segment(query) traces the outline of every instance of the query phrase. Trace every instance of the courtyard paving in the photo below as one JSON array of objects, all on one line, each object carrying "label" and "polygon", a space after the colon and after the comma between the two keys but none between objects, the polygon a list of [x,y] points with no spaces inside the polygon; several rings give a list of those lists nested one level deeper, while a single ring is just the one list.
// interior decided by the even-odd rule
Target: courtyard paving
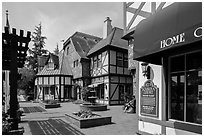
[{"label": "courtyard paving", "polygon": [[51,134],[49,135],[59,134],[66,135],[75,134],[80,135],[78,134],[93,135],[136,135],[136,114],[124,113],[121,105],[119,106],[108,106],[108,110],[107,111],[103,111],[93,112],[100,115],[105,116],[112,116],[112,124],[81,129],[74,125],[68,122],[65,118],[65,114],[67,113],[74,112],[78,112],[80,109],[79,104],[74,104],[71,102],[61,103],[61,107],[60,108],[56,108],[43,110],[38,103],[26,102],[20,102],[20,107],[24,108],[24,109],[28,113],[24,113],[24,116],[21,117],[22,122],[18,125],[24,127],[25,131],[24,135],[38,135]]}]

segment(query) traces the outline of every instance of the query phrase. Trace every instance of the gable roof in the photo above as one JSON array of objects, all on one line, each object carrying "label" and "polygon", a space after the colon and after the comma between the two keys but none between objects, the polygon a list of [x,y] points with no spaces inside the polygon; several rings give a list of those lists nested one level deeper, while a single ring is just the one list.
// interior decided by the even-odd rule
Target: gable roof
[{"label": "gable roof", "polygon": [[81,58],[88,58],[86,57],[87,55],[87,54],[91,48],[93,48],[95,44],[97,44],[101,39],[101,38],[87,34],[80,32],[75,32],[72,36],[68,38],[68,39],[64,44],[64,49],[65,47],[69,41],[73,41],[72,42],[77,52]]},{"label": "gable roof", "polygon": [[[49,54],[49,55],[56,67],[57,69],[59,66],[59,57],[56,55],[52,53]],[[47,64],[49,62],[46,62],[46,66]]]},{"label": "gable roof", "polygon": [[[47,66],[44,66],[43,70],[38,73],[37,76],[48,75],[70,75],[71,77],[72,73],[71,68],[69,65],[68,60],[64,54],[65,54],[64,50],[61,50],[58,56],[53,54],[50,54],[50,56],[52,59],[54,64],[56,64],[58,66],[57,69],[51,69],[51,70],[49,69],[48,71]],[[46,63],[47,65],[47,62]]]},{"label": "gable roof", "polygon": [[113,31],[107,36],[108,37],[102,40],[98,43],[89,51],[87,55],[89,56],[90,55],[105,47],[109,45],[112,46],[124,49],[126,49],[127,51],[128,47],[128,42],[125,40],[121,39],[123,35],[123,29],[122,29],[115,27],[111,30]]}]

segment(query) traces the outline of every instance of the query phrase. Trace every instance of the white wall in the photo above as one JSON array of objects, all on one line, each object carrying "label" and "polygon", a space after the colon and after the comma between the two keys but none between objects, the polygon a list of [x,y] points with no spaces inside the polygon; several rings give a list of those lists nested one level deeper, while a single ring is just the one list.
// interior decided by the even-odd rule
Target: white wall
[{"label": "white wall", "polygon": [[[163,103],[161,99],[162,99],[162,92],[166,92],[164,91],[162,91],[162,66],[155,65],[151,64],[148,65],[150,66],[152,70],[151,73],[151,78],[149,78],[153,81],[154,85],[156,85],[158,87],[159,91],[159,98],[158,100],[159,102],[158,111],[159,109],[158,116],[157,118],[152,117],[148,117],[150,118],[160,120],[162,119],[162,103]],[[147,131],[151,134],[161,134],[160,129],[161,126],[159,125],[148,123],[147,125],[147,122],[141,122],[140,120],[139,125],[139,129],[140,129],[145,132],[146,131],[147,133]],[[147,78],[143,76],[141,63],[143,62],[139,62],[139,116],[146,117],[148,116],[142,116],[140,112],[140,94],[141,96],[140,88],[145,85],[144,84],[147,80]]]},{"label": "white wall", "polygon": [[166,130],[166,135],[201,135],[199,134],[198,134],[186,131],[173,128],[171,128],[167,127]]}]

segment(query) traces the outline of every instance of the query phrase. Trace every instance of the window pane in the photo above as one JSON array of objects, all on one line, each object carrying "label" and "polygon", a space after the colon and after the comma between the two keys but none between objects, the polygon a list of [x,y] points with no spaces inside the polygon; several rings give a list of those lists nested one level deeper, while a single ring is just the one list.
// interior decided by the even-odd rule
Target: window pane
[{"label": "window pane", "polygon": [[183,121],[184,119],[184,73],[181,73],[177,74],[171,75],[171,118],[174,119]]},{"label": "window pane", "polygon": [[123,54],[119,52],[117,54],[117,66],[122,67],[123,67]]},{"label": "window pane", "polygon": [[195,72],[188,72],[187,75],[187,94],[186,92],[187,96],[186,115],[186,120],[187,122],[191,122],[195,123],[202,124],[202,76],[198,74],[202,73],[198,71],[193,71]]},{"label": "window pane", "polygon": [[171,58],[171,62],[170,60],[171,66],[171,70],[169,71],[173,72],[180,71],[184,71],[185,64],[184,66],[185,61],[184,58],[185,60],[184,56],[177,56],[179,57],[175,57]]},{"label": "window pane", "polygon": [[186,57],[187,61],[186,64],[187,70],[196,69],[201,69],[202,67],[202,52],[195,52],[197,53],[188,54]]}]

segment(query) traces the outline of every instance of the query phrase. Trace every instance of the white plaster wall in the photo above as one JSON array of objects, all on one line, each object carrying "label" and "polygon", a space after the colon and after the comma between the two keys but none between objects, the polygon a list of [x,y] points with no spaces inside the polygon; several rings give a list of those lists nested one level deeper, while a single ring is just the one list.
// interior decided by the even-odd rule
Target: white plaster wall
[{"label": "white plaster wall", "polygon": [[[155,86],[156,85],[159,89],[159,108],[158,106],[159,111],[158,116],[159,114],[158,118],[155,118],[161,120],[162,108],[161,104],[163,103],[161,99],[162,99],[162,92],[165,92],[163,91],[162,90],[162,66],[151,64],[148,65],[152,68],[151,74],[151,78],[153,81]],[[146,77],[143,76],[141,63],[143,62],[139,62],[139,114],[141,117],[140,112],[140,89],[144,84],[147,80]]]},{"label": "white plaster wall", "polygon": [[55,83],[58,84],[59,84],[59,77],[55,77]]},{"label": "white plaster wall", "polygon": [[50,85],[53,85],[54,83],[54,77],[50,77]]},{"label": "white plaster wall", "polygon": [[139,130],[145,132],[152,134],[157,135],[161,134],[161,126],[156,124],[151,123],[142,121],[139,121]]},{"label": "white plaster wall", "polygon": [[199,134],[198,134],[191,132],[186,131],[173,128],[167,127],[166,130],[166,135],[201,135]]},{"label": "white plaster wall", "polygon": [[71,78],[69,77],[65,77],[65,84],[70,85],[71,85]]},{"label": "white plaster wall", "polygon": [[42,85],[42,77],[37,78],[39,79],[39,85]]},{"label": "white plaster wall", "polygon": [[[159,89],[159,97],[158,102],[159,100],[159,105],[158,110],[159,108],[158,116],[157,118],[151,117],[149,117],[149,118],[161,120],[162,118],[162,104],[163,102],[161,101],[162,97],[162,92],[165,92],[163,91],[162,90],[162,66],[151,64],[148,65],[152,68],[151,74],[151,78],[150,78]],[[161,134],[161,126],[156,124],[140,121],[139,124],[139,130],[144,131],[142,132],[147,132],[151,134]],[[139,62],[139,116],[141,116],[140,111],[140,89],[144,84],[147,80],[147,78],[143,76],[141,62]],[[145,117],[147,116],[143,116],[141,117]]]},{"label": "white plaster wall", "polygon": [[110,64],[115,65],[116,65],[116,51],[114,51],[110,50]]}]

